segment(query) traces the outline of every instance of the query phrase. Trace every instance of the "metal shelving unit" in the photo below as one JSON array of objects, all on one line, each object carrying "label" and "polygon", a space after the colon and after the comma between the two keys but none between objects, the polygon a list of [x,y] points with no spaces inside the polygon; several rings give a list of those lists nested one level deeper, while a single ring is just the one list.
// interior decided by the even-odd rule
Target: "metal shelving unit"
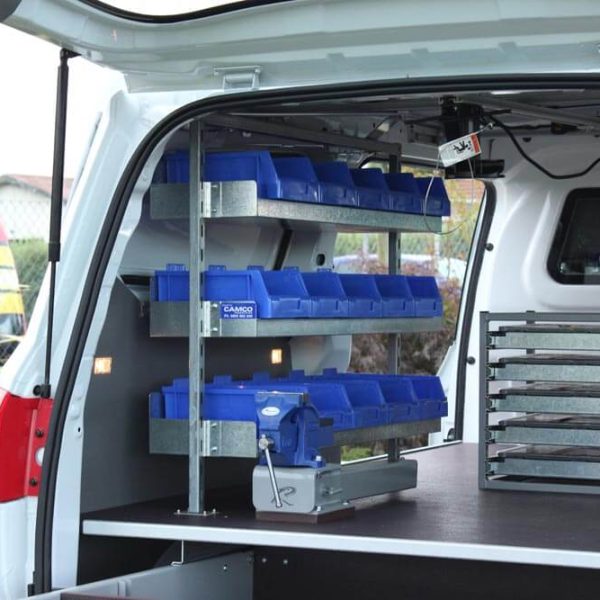
[{"label": "metal shelving unit", "polygon": [[600,383],[600,358],[597,353],[600,348],[600,314],[527,313],[481,313],[480,328],[481,371],[480,430],[481,434],[479,479],[481,488],[517,489],[531,491],[564,491],[582,493],[600,493]]},{"label": "metal shelving unit", "polygon": [[[276,220],[285,221],[287,226],[294,229],[303,228],[344,232],[374,232],[378,231],[431,232],[437,233],[441,231],[441,217],[428,216],[387,211],[362,209],[349,206],[339,206],[280,200],[263,199],[258,197],[256,182],[252,181],[205,183],[201,190],[203,210],[202,217],[208,220],[226,220],[230,223],[251,221],[257,223]],[[151,217],[155,219],[188,219],[190,214],[189,197],[189,187],[184,184],[158,184],[152,186],[150,190]]]},{"label": "metal shelving unit", "polygon": [[[202,132],[198,121],[190,126],[190,184],[152,184],[150,191],[151,218],[156,219],[189,219],[190,233],[190,302],[152,302],[150,310],[151,336],[164,337],[189,337],[189,422],[161,423],[156,419],[151,419],[150,439],[152,452],[170,454],[187,454],[189,458],[189,484],[188,513],[204,515],[204,458],[212,456],[256,457],[257,451],[255,426],[250,423],[202,420],[202,410],[206,340],[213,337],[285,337],[320,335],[340,335],[364,333],[390,333],[390,372],[398,372],[400,333],[435,331],[442,327],[442,318],[374,319],[255,319],[245,320],[221,319],[219,302],[201,302],[204,288],[206,229],[210,223],[254,224],[281,223],[288,229],[327,231],[389,232],[390,274],[399,272],[400,250],[400,232],[440,232],[442,218],[421,215],[258,198],[256,183],[252,181],[205,183],[200,181]],[[334,441],[336,445],[387,440],[388,458],[391,463],[399,459],[399,438],[440,431],[441,419],[336,432]]]}]

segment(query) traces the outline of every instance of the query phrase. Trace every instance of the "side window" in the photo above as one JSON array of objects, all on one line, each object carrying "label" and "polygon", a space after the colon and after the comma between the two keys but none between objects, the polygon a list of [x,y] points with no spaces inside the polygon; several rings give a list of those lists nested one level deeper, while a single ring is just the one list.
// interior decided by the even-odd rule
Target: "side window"
[{"label": "side window", "polygon": [[568,195],[560,218],[548,258],[547,268],[552,278],[561,284],[580,285],[600,285],[600,237],[598,233],[600,229],[600,188],[574,190]]}]

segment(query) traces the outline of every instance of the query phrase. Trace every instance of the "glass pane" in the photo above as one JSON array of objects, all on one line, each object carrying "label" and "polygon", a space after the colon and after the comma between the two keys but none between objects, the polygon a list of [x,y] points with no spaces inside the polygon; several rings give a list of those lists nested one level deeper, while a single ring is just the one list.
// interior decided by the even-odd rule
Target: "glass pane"
[{"label": "glass pane", "polygon": [[[401,339],[401,373],[436,375],[439,368],[454,338],[469,253],[485,187],[482,182],[470,179],[444,180],[451,203],[451,216],[443,219],[443,231],[441,235],[430,233],[404,233],[400,235],[401,251],[401,273],[407,275],[434,276],[444,301],[444,324],[441,331],[429,333],[402,334]],[[334,263],[338,272],[382,273],[388,271],[388,234],[371,234],[349,233],[337,235]],[[350,371],[379,373],[388,371],[388,335],[353,335]],[[381,454],[386,451],[382,442],[373,445],[344,447],[342,457],[344,461],[354,460]],[[415,168],[403,166],[401,171],[413,173],[417,177],[431,177],[434,171],[429,168]],[[427,445],[427,435],[405,440],[408,446],[417,447]],[[365,164],[364,168],[379,168],[387,173],[388,166],[386,161],[375,161]]]},{"label": "glass pane", "polygon": [[600,237],[597,233],[600,229],[600,189],[586,189],[584,190],[575,190],[568,196],[559,221],[549,256],[548,267],[551,276],[557,281],[564,284],[587,285],[600,285]]}]

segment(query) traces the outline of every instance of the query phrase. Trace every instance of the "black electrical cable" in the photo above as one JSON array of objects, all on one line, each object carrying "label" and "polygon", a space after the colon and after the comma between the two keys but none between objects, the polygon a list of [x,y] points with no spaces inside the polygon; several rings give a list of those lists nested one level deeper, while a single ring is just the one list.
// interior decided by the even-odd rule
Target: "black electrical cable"
[{"label": "black electrical cable", "polygon": [[487,115],[490,120],[499,127],[504,130],[518,151],[524,159],[550,178],[558,180],[562,180],[580,177],[588,173],[600,162],[600,158],[598,158],[582,171],[576,173],[559,175],[552,173],[528,155],[521,146],[517,140],[510,127],[509,127],[491,115]]}]

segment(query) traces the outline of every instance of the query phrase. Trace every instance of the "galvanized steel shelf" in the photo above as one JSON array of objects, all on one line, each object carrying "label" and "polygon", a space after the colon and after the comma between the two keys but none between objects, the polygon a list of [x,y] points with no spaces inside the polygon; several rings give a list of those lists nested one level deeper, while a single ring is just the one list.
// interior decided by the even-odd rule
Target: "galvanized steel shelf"
[{"label": "galvanized steel shelf", "polygon": [[490,332],[489,341],[489,347],[493,349],[507,348],[512,349],[566,350],[580,351],[595,350],[600,350],[600,325],[578,324],[529,324],[531,325],[502,326],[496,331]]},{"label": "galvanized steel shelf", "polygon": [[[288,227],[294,228],[356,232],[383,231],[426,232],[440,233],[442,223],[441,217],[386,211],[362,209],[350,206],[341,206],[278,200],[263,199],[258,197],[256,183],[252,181],[206,183],[202,190],[204,207],[203,218],[208,220],[249,221],[284,221]],[[184,219],[189,217],[189,187],[185,184],[157,184],[150,187],[150,211],[152,219]]]},{"label": "galvanized steel shelf", "polygon": [[[255,424],[251,422],[225,421],[212,421],[204,420],[203,425],[203,438],[205,442],[204,456],[223,457],[245,457],[252,458],[257,456],[257,437]],[[441,419],[409,422],[338,431],[334,431],[334,447],[350,444],[372,443],[381,440],[403,438],[441,431]],[[156,454],[187,455],[189,451],[188,443],[189,433],[187,420],[161,419],[150,419],[150,452]]]},{"label": "galvanized steel shelf", "polygon": [[594,355],[550,354],[530,354],[519,356],[503,357],[497,362],[489,363],[490,375],[497,380],[534,381],[550,381],[591,382],[600,381],[600,356]]},{"label": "galvanized steel shelf", "polygon": [[[204,302],[202,308],[205,319],[203,337],[268,337],[330,335],[338,335],[368,333],[398,333],[436,331],[442,327],[442,317],[427,318],[325,319],[220,319],[220,303]],[[155,337],[187,337],[189,330],[189,302],[150,302],[150,336]]]},{"label": "galvanized steel shelf", "polygon": [[537,383],[523,386],[504,388],[497,393],[489,395],[489,402],[488,407],[490,411],[511,412],[539,412],[559,414],[569,413],[574,414],[593,414],[600,415],[600,386],[592,384],[561,384]]}]

